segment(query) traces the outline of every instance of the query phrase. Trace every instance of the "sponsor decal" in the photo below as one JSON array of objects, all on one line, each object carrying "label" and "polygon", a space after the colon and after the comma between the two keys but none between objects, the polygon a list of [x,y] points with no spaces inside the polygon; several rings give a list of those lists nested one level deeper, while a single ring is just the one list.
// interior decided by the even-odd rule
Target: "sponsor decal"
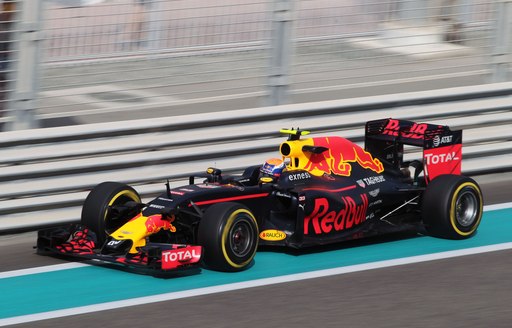
[{"label": "sponsor decal", "polygon": [[282,231],[278,230],[270,229],[269,230],[265,230],[260,233],[259,237],[264,240],[269,241],[280,241],[285,239],[286,237],[286,233]]},{"label": "sponsor decal", "polygon": [[298,205],[299,209],[303,211],[305,210],[306,196],[304,195],[299,195],[298,198]]},{"label": "sponsor decal", "polygon": [[309,179],[312,177],[310,173],[306,172],[302,172],[300,173],[289,174],[288,176],[288,179],[291,181],[295,181],[300,180]]},{"label": "sponsor decal", "polygon": [[363,180],[359,179],[361,180],[358,180],[356,181],[359,186],[363,188],[367,187],[366,186]]},{"label": "sponsor decal", "polygon": [[161,256],[162,264],[162,269],[167,270],[176,268],[183,265],[196,263],[200,261],[202,249],[201,246],[188,246],[180,248],[169,250],[162,251],[162,258]]},{"label": "sponsor decal", "polygon": [[[401,135],[402,137],[414,139],[424,139],[424,134],[428,127],[428,125],[423,123],[420,124],[414,123],[407,132],[402,132]],[[390,119],[387,125],[384,129],[383,134],[385,135],[398,136],[400,128],[400,120]]]},{"label": "sponsor decal", "polygon": [[185,262],[189,261],[195,258],[199,259],[201,255],[196,249],[189,249],[181,250],[180,249],[176,250],[162,251],[162,257],[163,261],[168,262],[172,262],[176,261]]},{"label": "sponsor decal", "polygon": [[380,188],[378,188],[373,190],[367,193],[369,194],[369,195],[375,198],[376,197],[378,196],[380,192]]},{"label": "sponsor decal", "polygon": [[438,147],[440,145],[444,144],[448,144],[452,143],[453,137],[452,135],[445,136],[441,137],[439,135],[435,135],[433,139],[433,143],[434,147]]},{"label": "sponsor decal", "polygon": [[158,197],[158,200],[167,201],[172,202],[175,200],[172,199],[160,197]]},{"label": "sponsor decal", "polygon": [[426,153],[424,157],[425,160],[427,165],[434,164],[441,164],[453,161],[457,161],[461,159],[460,158],[457,153],[457,152],[453,151],[452,152],[446,153],[435,154],[431,153]]},{"label": "sponsor decal", "polygon": [[240,191],[244,191],[246,189],[243,187],[238,185],[228,184],[229,185],[225,185],[232,188],[234,188]]},{"label": "sponsor decal", "polygon": [[442,174],[461,174],[462,148],[462,144],[457,144],[453,145],[445,146],[437,148],[427,149],[423,150],[424,166],[425,175],[430,180]]},{"label": "sponsor decal", "polygon": [[277,191],[275,194],[276,196],[281,197],[288,198],[292,198],[291,194],[282,192],[281,191]]},{"label": "sponsor decal", "polygon": [[182,188],[178,189],[181,191],[188,192],[194,192],[194,190],[192,189]]},{"label": "sponsor decal", "polygon": [[109,246],[116,246],[122,243],[122,241],[120,240],[111,240],[106,244]]},{"label": "sponsor decal", "polygon": [[313,234],[326,234],[335,231],[342,231],[359,225],[366,220],[366,212],[368,208],[368,196],[364,194],[360,196],[362,202],[358,203],[351,197],[347,196],[341,197],[343,207],[339,211],[330,209],[329,201],[325,198],[319,198],[315,199],[314,208],[312,212],[304,219],[304,235]]},{"label": "sponsor decal", "polygon": [[367,186],[378,184],[386,181],[384,177],[381,175],[379,176],[375,176],[364,178],[363,179]]},{"label": "sponsor decal", "polygon": [[440,145],[441,141],[440,137],[437,134],[433,139],[433,143],[434,147],[438,147]]},{"label": "sponsor decal", "polygon": [[165,206],[154,204],[150,204],[149,207],[159,209],[164,209],[165,207]]},{"label": "sponsor decal", "polygon": [[174,195],[178,195],[182,196],[186,193],[178,191],[174,190],[171,190],[170,193]]},{"label": "sponsor decal", "polygon": [[383,200],[381,199],[379,199],[374,201],[370,203],[369,203],[368,207],[372,207],[373,206],[382,204]]},{"label": "sponsor decal", "polygon": [[379,159],[373,158],[371,154],[362,148],[348,140],[340,137],[325,137],[321,138],[316,138],[312,139],[315,146],[327,148],[327,150],[319,154],[310,154],[309,161],[304,168],[315,175],[320,176],[323,174],[332,174],[342,176],[350,176],[352,171],[352,163],[357,163],[363,168],[371,170],[379,174],[384,171],[383,165]]},{"label": "sponsor decal", "polygon": [[209,184],[199,184],[195,186],[197,186],[197,187],[205,189],[212,189],[221,187],[219,185]]}]

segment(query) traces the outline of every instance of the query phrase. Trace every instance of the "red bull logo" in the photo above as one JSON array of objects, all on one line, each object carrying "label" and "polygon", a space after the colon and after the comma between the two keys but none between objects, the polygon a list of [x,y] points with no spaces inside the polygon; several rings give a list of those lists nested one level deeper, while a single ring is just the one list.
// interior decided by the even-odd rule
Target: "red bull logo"
[{"label": "red bull logo", "polygon": [[340,137],[326,137],[322,138],[312,138],[314,146],[324,147],[328,149],[321,153],[314,153],[310,154],[309,160],[305,167],[305,169],[315,175],[321,175],[325,173],[343,176],[350,176],[352,171],[352,163],[357,163],[363,168],[371,170],[379,174],[384,171],[382,162],[378,159],[373,158],[371,154],[362,148],[348,140]]},{"label": "red bull logo", "polygon": [[175,220],[174,216],[169,218],[170,219],[164,219],[163,220],[162,215],[158,214],[156,215],[152,215],[148,217],[144,223],[148,234],[150,234],[159,232],[161,229],[166,230],[173,232],[176,232],[176,227],[171,224]]},{"label": "red bull logo", "polygon": [[360,203],[356,202],[352,197],[346,196],[341,197],[343,207],[339,211],[330,209],[329,201],[325,198],[319,198],[315,199],[314,208],[312,212],[304,219],[304,235],[313,234],[325,234],[349,229],[361,224],[366,221],[366,214],[368,207],[368,198],[366,194],[362,194]]},{"label": "red bull logo", "polygon": [[175,220],[175,216],[162,218],[161,214],[153,215],[146,217],[141,212],[121,227],[112,234],[111,235],[118,240],[132,240],[133,242],[132,247],[129,252],[133,254],[138,252],[137,248],[142,247],[146,245],[146,238],[150,235],[158,232],[163,229],[172,232],[176,232],[176,227],[171,223]]}]

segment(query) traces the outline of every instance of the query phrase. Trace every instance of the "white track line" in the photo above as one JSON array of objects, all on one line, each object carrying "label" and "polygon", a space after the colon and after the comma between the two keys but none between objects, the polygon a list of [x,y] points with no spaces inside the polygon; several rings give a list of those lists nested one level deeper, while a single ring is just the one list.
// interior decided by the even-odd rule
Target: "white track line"
[{"label": "white track line", "polygon": [[27,275],[34,274],[44,273],[48,272],[64,270],[78,268],[88,266],[88,264],[76,262],[72,262],[68,263],[60,264],[23,269],[3,272],[0,272],[0,279],[9,278]]},{"label": "white track line", "polygon": [[512,208],[512,202],[507,202],[509,203],[503,203],[490,205],[484,206],[484,212],[489,211],[499,210],[504,209]]}]

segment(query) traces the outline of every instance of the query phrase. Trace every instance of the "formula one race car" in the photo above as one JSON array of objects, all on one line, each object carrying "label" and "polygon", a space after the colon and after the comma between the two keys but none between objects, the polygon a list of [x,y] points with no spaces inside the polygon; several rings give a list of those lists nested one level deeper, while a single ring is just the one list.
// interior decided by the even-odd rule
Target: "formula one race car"
[{"label": "formula one race car", "polygon": [[[462,154],[462,131],[451,131],[447,126],[420,124],[404,120],[384,119],[367,122],[365,129],[365,149],[341,136],[306,138],[309,132],[297,129],[281,130],[289,138],[280,145],[280,156],[261,165],[250,166],[239,176],[224,176],[219,168],[208,168],[205,173],[190,177],[189,185],[173,188],[167,184],[161,195],[144,205],[138,193],[131,186],[114,182],[100,183],[90,193],[83,204],[81,224],[63,228],[53,228],[38,231],[37,253],[70,256],[114,263],[133,268],[145,268],[152,272],[165,272],[202,266],[219,271],[239,271],[250,267],[259,244],[300,248],[333,243],[381,234],[412,229],[442,238],[461,239],[473,236],[481,220],[483,202],[480,188],[474,180],[460,175]],[[404,145],[422,147],[422,160],[404,161]]]}]

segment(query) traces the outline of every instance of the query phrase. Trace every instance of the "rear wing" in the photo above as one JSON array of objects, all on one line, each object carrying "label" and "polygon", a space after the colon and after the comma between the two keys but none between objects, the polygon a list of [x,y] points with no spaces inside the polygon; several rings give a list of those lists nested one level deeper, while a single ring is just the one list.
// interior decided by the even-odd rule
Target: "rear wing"
[{"label": "rear wing", "polygon": [[393,119],[389,118],[380,120],[368,121],[365,127],[365,150],[369,152],[374,156],[382,160],[390,163],[394,166],[399,169],[404,165],[403,159],[404,145],[409,145],[423,148],[423,163],[424,175],[427,183],[439,175],[444,174],[461,174],[462,148],[462,130],[452,130],[447,126],[423,123],[418,123],[411,121]]}]

